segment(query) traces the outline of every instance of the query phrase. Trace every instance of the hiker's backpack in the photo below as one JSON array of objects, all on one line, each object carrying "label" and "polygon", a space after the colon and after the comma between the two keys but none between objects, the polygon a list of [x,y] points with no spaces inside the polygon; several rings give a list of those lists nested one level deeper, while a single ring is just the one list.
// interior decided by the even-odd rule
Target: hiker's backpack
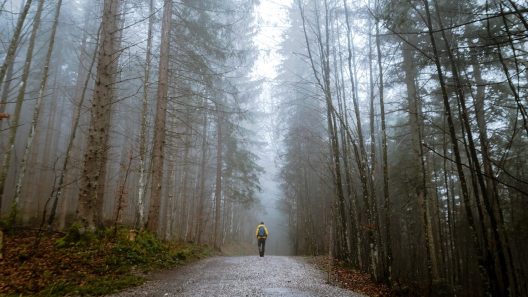
[{"label": "hiker's backpack", "polygon": [[266,237],[266,234],[264,226],[260,226],[259,228],[258,235],[259,238],[264,237]]}]

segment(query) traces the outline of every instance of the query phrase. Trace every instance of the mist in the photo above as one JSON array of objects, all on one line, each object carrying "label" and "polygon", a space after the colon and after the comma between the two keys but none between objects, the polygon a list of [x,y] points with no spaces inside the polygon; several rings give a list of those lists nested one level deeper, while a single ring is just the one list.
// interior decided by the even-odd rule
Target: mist
[{"label": "mist", "polygon": [[528,296],[528,289],[522,281],[528,273],[527,233],[528,181],[528,100],[528,12],[525,1],[499,0],[489,2],[445,0],[402,1],[272,0],[178,1],[164,0],[78,0],[74,1],[4,0],[0,12],[0,230],[6,233],[15,228],[64,233],[74,229],[91,235],[112,228],[152,234],[161,241],[203,245],[229,256],[258,254],[255,227],[263,221],[271,233],[266,240],[266,255],[328,256],[331,263],[339,263],[368,275],[373,280],[393,288],[405,287],[419,295],[442,291],[449,296]]}]

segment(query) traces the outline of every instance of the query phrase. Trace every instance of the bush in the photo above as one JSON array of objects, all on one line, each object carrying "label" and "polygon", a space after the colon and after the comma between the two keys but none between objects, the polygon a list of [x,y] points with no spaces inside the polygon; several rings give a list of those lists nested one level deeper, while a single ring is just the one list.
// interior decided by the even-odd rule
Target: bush
[{"label": "bush", "polygon": [[81,225],[76,223],[71,226],[66,232],[65,236],[57,240],[55,244],[57,248],[61,248],[73,246],[87,246],[97,239],[96,234],[87,230]]}]

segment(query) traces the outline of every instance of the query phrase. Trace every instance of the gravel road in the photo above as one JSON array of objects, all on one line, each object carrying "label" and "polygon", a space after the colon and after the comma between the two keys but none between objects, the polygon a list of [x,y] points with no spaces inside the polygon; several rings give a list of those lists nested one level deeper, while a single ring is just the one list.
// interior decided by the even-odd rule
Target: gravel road
[{"label": "gravel road", "polygon": [[132,296],[201,296],[205,297],[216,296],[292,296],[296,297],[315,296],[354,296],[358,297],[363,295],[325,284],[325,273],[320,271],[300,257],[268,256],[262,258],[257,256],[248,256],[246,257],[217,257],[209,258],[191,265],[171,271],[166,271],[154,276],[155,280],[150,281],[141,286],[113,295],[117,297]]}]

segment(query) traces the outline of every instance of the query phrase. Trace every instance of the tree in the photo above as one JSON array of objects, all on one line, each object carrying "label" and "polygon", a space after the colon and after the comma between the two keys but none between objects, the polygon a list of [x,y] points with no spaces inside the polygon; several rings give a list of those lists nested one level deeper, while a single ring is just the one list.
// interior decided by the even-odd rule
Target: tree
[{"label": "tree", "polygon": [[164,159],[165,131],[168,96],[169,62],[169,52],[170,36],[172,13],[172,0],[164,0],[164,6],[161,33],[161,42],[158,80],[157,99],[154,133],[152,160],[151,164],[152,170],[151,193],[150,200],[149,213],[147,223],[147,229],[154,233],[158,232],[160,213],[160,204],[162,185]]},{"label": "tree", "polygon": [[[27,52],[22,74],[20,87],[19,88],[13,118],[13,122],[9,129],[8,147],[4,153],[2,164],[0,171],[0,201],[4,199],[5,185],[11,164],[11,158],[14,152],[16,137],[21,115],[22,106],[24,102],[27,85],[31,67],[36,39],[40,24],[44,1],[40,0],[35,15],[35,20],[33,24]],[[9,49],[7,58],[0,71],[0,82],[3,81],[6,66],[10,59],[14,59],[14,54],[16,50],[16,44],[13,45],[14,39],[18,40],[21,28],[23,22],[31,1],[27,1],[26,5],[23,12],[18,21],[16,31]],[[18,199],[14,199],[11,205],[11,216],[13,220],[15,219],[19,201]]]},{"label": "tree", "polygon": [[87,138],[87,146],[84,153],[83,170],[80,182],[78,214],[78,218],[85,228],[93,230],[102,224],[101,217],[103,197],[105,186],[108,143],[112,105],[115,98],[114,85],[116,81],[118,56],[119,52],[119,16],[121,5],[121,0],[105,0],[101,28],[101,41],[99,48],[95,88],[90,113],[90,125]]}]

